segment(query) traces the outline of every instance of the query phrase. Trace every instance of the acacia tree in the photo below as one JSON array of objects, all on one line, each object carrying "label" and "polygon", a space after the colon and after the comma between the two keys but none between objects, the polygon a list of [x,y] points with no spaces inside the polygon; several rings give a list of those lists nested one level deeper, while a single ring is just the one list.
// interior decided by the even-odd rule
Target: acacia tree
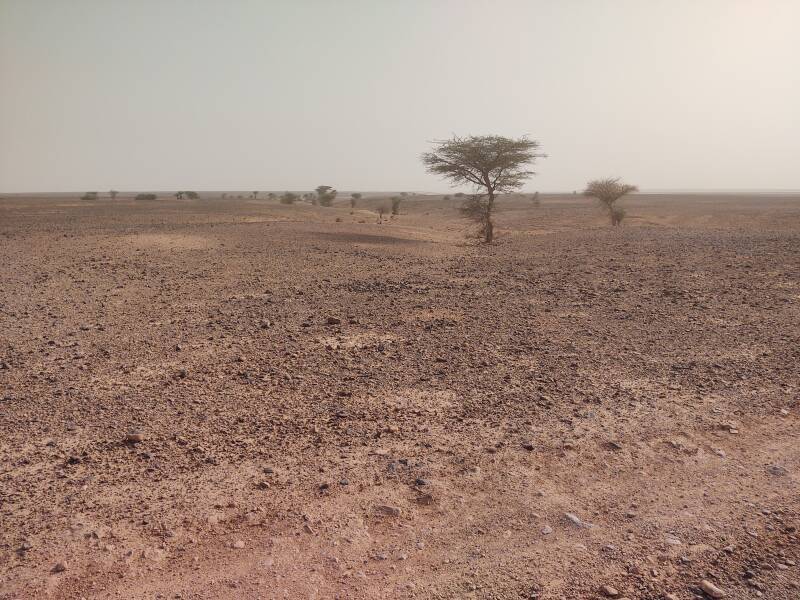
[{"label": "acacia tree", "polygon": [[110,189],[109,194],[112,200],[115,200],[118,194],[118,191],[116,190],[111,190]]},{"label": "acacia tree", "polygon": [[491,243],[494,238],[494,224],[492,218],[496,194],[518,190],[525,180],[536,173],[526,168],[536,162],[537,158],[547,156],[537,151],[541,148],[539,142],[525,137],[515,139],[498,136],[455,136],[449,140],[435,141],[433,151],[422,154],[422,161],[428,172],[439,175],[451,181],[453,185],[472,184],[477,192],[466,201],[463,209],[464,215],[479,223],[479,231],[485,243]]},{"label": "acacia tree", "polygon": [[331,186],[321,185],[316,188],[317,198],[318,202],[321,206],[330,207],[337,194],[337,190],[333,189]]},{"label": "acacia tree", "polygon": [[358,201],[362,198],[362,194],[360,193],[352,193],[351,195],[350,204],[351,208],[355,208]]},{"label": "acacia tree", "polygon": [[638,187],[634,185],[625,184],[621,182],[620,178],[607,178],[605,179],[590,181],[583,193],[585,196],[596,198],[608,212],[610,217],[612,226],[616,226],[620,225],[625,216],[625,209],[616,205],[617,200],[630,193],[638,191]]}]

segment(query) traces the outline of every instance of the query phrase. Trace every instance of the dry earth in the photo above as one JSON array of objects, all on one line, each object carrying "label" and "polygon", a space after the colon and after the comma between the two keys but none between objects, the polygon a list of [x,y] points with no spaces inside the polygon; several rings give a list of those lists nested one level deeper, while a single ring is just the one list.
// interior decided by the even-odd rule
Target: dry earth
[{"label": "dry earth", "polygon": [[400,216],[378,226],[371,199],[353,215],[348,208],[289,207],[258,200],[148,202],[7,197],[0,206],[0,598],[488,598],[591,599],[617,595],[632,599],[705,598],[699,586],[705,579],[731,598],[800,599],[800,197],[640,196],[626,200],[630,217],[623,228],[611,229],[596,206],[577,196],[544,196],[540,208],[523,199],[501,200],[498,244],[483,248],[466,239],[452,200],[408,199]]}]

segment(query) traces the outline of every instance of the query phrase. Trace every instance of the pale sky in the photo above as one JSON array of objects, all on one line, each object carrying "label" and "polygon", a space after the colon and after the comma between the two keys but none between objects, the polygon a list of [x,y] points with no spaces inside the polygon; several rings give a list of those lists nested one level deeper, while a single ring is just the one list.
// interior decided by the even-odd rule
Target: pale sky
[{"label": "pale sky", "polygon": [[426,174],[418,158],[430,141],[456,134],[530,135],[551,157],[541,161],[525,190],[570,191],[597,177],[620,176],[644,189],[800,189],[800,0],[0,0],[0,192],[119,190],[302,190],[325,184],[349,191],[446,191],[448,184]]}]

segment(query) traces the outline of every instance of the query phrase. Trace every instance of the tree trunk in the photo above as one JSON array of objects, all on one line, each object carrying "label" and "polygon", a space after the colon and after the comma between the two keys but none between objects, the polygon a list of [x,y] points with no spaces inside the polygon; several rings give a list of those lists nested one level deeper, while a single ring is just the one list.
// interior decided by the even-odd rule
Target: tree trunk
[{"label": "tree trunk", "polygon": [[492,219],[492,214],[494,202],[494,191],[491,187],[487,185],[488,197],[484,230],[484,243],[492,243],[494,238],[494,225]]}]

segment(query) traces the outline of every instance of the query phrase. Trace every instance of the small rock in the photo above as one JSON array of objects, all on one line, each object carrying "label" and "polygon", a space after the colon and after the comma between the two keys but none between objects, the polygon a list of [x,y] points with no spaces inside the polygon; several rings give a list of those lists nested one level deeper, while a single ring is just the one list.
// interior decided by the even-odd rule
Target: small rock
[{"label": "small rock", "polygon": [[125,442],[132,444],[136,444],[140,443],[144,441],[144,434],[139,431],[131,431],[126,434],[125,438]]},{"label": "small rock", "polygon": [[553,529],[549,525],[545,525],[541,530],[542,535],[549,535],[553,533]]},{"label": "small rock", "polygon": [[781,466],[777,465],[771,465],[768,469],[769,473],[775,476],[786,476],[788,473],[787,469]]},{"label": "small rock", "polygon": [[331,316],[326,319],[326,324],[329,325],[337,325],[341,324],[341,319],[334,317]]},{"label": "small rock", "polygon": [[51,571],[53,573],[60,573],[66,571],[68,568],[68,563],[65,561],[60,561],[54,565]]},{"label": "small rock", "polygon": [[422,478],[416,478],[415,483],[415,485],[420,486],[425,486],[430,485],[430,481],[426,479]]},{"label": "small rock", "polygon": [[232,543],[232,548],[237,549],[244,549],[245,547],[245,542],[242,540],[238,540]]},{"label": "small rock", "polygon": [[535,447],[533,443],[530,441],[526,441],[521,444],[522,448],[528,451],[533,451]]},{"label": "small rock", "polygon": [[383,515],[396,517],[401,515],[401,508],[387,505],[375,505],[375,512]]},{"label": "small rock", "polygon": [[700,589],[712,598],[717,599],[723,598],[725,596],[725,592],[712,583],[707,580],[702,580],[699,585]]},{"label": "small rock", "polygon": [[603,585],[601,588],[601,592],[607,597],[613,598],[617,598],[620,596],[620,592],[615,588],[609,585]]},{"label": "small rock", "polygon": [[565,513],[564,516],[568,521],[577,527],[582,528],[587,528],[591,527],[591,524],[583,522],[578,516],[572,513]]}]

